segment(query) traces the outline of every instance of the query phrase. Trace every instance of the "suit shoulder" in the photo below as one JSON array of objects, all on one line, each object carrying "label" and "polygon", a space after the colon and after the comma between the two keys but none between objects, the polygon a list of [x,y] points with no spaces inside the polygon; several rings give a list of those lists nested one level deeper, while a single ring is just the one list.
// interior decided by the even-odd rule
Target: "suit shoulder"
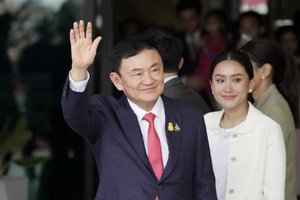
[{"label": "suit shoulder", "polygon": [[169,97],[164,95],[164,99],[168,101],[166,102],[171,102],[172,104],[176,104],[181,107],[185,108],[189,110],[189,109],[194,110],[192,109],[196,109],[198,108],[193,105],[179,99],[173,98],[174,97]]},{"label": "suit shoulder", "polygon": [[118,100],[114,97],[110,95],[102,94],[95,94],[90,97],[89,101],[92,106],[95,105],[112,106],[116,107],[118,104]]},{"label": "suit shoulder", "polygon": [[193,114],[200,113],[203,117],[203,112],[197,107],[191,104],[178,99],[171,98],[164,95],[161,97],[163,97],[164,103],[169,104],[169,106],[176,107],[177,107],[184,112],[188,114],[191,114],[195,113]]}]

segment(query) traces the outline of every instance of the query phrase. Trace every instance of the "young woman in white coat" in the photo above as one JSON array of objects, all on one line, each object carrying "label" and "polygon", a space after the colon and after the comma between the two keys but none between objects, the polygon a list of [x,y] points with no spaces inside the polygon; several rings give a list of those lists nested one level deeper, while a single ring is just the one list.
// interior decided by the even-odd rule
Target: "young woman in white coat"
[{"label": "young woman in white coat", "polygon": [[221,111],[212,112],[205,115],[205,119],[216,181],[216,187],[219,200],[284,200],[285,174],[285,149],[282,131],[279,125],[274,121],[255,108],[248,100],[248,93],[252,91],[253,83],[253,68],[249,59],[244,53],[235,50],[219,55],[213,62],[211,68],[211,89],[215,99],[222,109]]}]

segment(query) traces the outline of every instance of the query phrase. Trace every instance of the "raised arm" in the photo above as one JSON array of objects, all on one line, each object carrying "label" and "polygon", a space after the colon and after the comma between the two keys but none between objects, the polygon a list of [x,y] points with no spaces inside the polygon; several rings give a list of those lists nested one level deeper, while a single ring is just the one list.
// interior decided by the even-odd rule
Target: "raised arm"
[{"label": "raised arm", "polygon": [[93,63],[96,53],[97,48],[102,38],[100,36],[96,37],[93,41],[92,36],[92,26],[91,22],[87,22],[86,31],[85,28],[84,21],[80,20],[78,24],[78,22],[74,22],[73,27],[70,31],[71,54],[72,60],[72,66],[71,75],[73,80],[77,82],[80,81],[85,80],[88,67]]}]

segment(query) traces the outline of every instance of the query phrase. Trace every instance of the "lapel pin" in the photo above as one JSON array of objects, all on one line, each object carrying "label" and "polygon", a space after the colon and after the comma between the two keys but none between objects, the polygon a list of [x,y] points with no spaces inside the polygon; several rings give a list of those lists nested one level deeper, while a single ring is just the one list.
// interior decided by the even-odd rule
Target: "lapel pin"
[{"label": "lapel pin", "polygon": [[174,131],[174,128],[172,123],[170,121],[168,124],[168,131]]},{"label": "lapel pin", "polygon": [[179,132],[181,130],[178,124],[176,122],[175,126],[174,130],[176,131],[174,132]]}]

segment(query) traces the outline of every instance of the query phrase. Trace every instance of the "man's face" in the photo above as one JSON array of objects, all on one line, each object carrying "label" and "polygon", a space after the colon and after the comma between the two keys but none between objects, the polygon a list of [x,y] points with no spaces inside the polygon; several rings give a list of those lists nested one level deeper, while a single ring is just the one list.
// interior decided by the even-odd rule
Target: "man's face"
[{"label": "man's face", "polygon": [[239,31],[241,35],[244,34],[248,35],[253,39],[259,38],[263,33],[263,27],[261,27],[258,23],[255,18],[251,17],[245,17],[245,18],[241,20],[240,24]]},{"label": "man's face", "polygon": [[187,9],[180,12],[178,18],[179,16],[179,24],[180,28],[184,33],[189,35],[194,33],[197,29],[199,25],[199,20],[200,22],[199,16],[195,10],[193,9]]},{"label": "man's face", "polygon": [[125,59],[122,59],[119,71],[119,74],[114,72],[110,74],[110,78],[119,91],[123,91],[126,96],[133,102],[143,109],[147,111],[151,110],[155,104],[158,98],[162,94],[164,87],[164,82],[163,65],[162,60],[159,54],[156,50],[151,50],[145,49],[136,55]]}]

